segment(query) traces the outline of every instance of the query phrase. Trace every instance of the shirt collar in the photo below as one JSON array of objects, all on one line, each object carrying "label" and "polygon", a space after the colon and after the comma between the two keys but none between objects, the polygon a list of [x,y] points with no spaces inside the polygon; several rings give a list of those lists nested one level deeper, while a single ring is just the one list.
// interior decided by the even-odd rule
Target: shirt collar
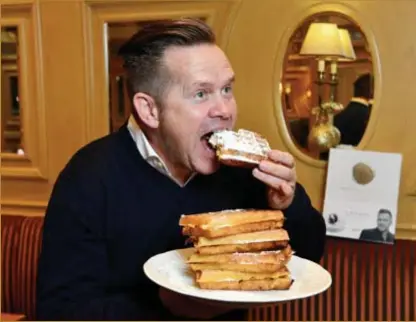
[{"label": "shirt collar", "polygon": [[136,144],[137,149],[141,155],[149,164],[160,172],[168,177],[174,181],[179,185],[183,187],[197,174],[192,174],[188,180],[183,184],[179,182],[174,178],[164,162],[151,145],[143,131],[142,131],[132,115],[130,116],[128,122],[127,127],[132,137]]},{"label": "shirt collar", "polygon": [[364,105],[368,107],[369,105],[369,101],[363,98],[359,97],[352,97],[351,101],[354,102],[356,102]]}]

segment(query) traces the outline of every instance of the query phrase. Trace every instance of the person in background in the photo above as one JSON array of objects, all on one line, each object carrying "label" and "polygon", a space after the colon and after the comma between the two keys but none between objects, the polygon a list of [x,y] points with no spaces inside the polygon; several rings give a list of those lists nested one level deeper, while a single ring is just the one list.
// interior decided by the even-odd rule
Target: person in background
[{"label": "person in background", "polygon": [[380,209],[378,213],[377,220],[377,227],[372,229],[363,229],[359,237],[360,240],[373,241],[377,242],[390,243],[394,243],[394,235],[389,230],[392,224],[392,214],[390,210],[386,209]]},{"label": "person in background", "polygon": [[347,145],[357,146],[361,140],[363,136],[369,120],[371,110],[369,101],[373,96],[373,86],[371,74],[362,74],[354,83],[354,95],[347,106],[340,112],[334,116],[334,126],[338,128],[341,134],[341,139],[340,144]]},{"label": "person in background", "polygon": [[290,242],[297,255],[318,262],[324,253],[326,227],[322,216],[313,206],[304,188],[297,182],[295,161],[291,154],[276,150],[270,151],[269,158],[253,170],[220,165],[207,142],[207,134],[219,129],[232,129],[235,124],[237,107],[233,91],[235,76],[231,65],[223,51],[217,46],[213,32],[204,22],[192,19],[181,19],[154,22],[141,28],[120,50],[127,76],[130,96],[133,106],[131,117],[119,130],[87,144],[74,154],[59,175],[52,192],[45,216],[42,247],[39,262],[37,285],[37,320],[193,320],[197,319],[242,320],[244,311],[221,307],[178,294],[159,287],[147,279],[143,271],[143,263],[154,255],[171,250],[185,247],[185,239],[178,224],[181,214],[195,213],[239,208],[278,209],[283,211],[286,218],[285,226],[290,236]]}]

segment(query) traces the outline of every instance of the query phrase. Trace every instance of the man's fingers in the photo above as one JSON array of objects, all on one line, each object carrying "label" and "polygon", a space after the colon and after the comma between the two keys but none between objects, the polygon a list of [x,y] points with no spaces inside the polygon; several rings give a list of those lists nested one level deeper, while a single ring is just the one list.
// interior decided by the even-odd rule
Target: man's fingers
[{"label": "man's fingers", "polygon": [[294,189],[291,185],[286,182],[283,182],[281,185],[281,190],[285,196],[289,196],[289,195],[293,194],[293,189]]},{"label": "man's fingers", "polygon": [[295,173],[294,169],[282,164],[264,160],[259,164],[259,168],[261,171],[271,175],[274,176],[278,177],[287,181],[295,181]]},{"label": "man's fingers", "polygon": [[269,159],[274,162],[283,164],[290,168],[294,168],[295,166],[295,161],[293,156],[289,153],[276,150],[271,150],[268,154]]},{"label": "man's fingers", "polygon": [[262,171],[257,168],[256,167],[253,171],[253,176],[267,185],[272,188],[278,190],[282,182],[284,182],[284,179],[268,174]]}]

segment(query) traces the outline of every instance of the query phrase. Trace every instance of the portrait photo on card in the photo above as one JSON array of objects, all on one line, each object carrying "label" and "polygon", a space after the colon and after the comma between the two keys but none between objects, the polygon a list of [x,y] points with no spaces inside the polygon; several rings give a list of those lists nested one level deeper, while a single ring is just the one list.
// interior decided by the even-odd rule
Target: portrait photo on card
[{"label": "portrait photo on card", "polygon": [[394,244],[397,221],[397,211],[402,158],[401,154],[370,151],[336,149],[331,149],[328,162],[323,214],[327,225],[327,235],[332,236],[370,242]]}]

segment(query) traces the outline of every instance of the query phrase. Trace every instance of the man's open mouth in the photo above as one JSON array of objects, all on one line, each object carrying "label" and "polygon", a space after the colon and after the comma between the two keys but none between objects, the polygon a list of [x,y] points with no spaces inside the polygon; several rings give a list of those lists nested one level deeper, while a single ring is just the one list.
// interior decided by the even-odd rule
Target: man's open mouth
[{"label": "man's open mouth", "polygon": [[216,144],[215,136],[212,140],[212,135],[218,132],[222,131],[226,131],[229,129],[225,128],[218,128],[210,131],[201,136],[201,140],[206,146],[212,150],[216,150]]},{"label": "man's open mouth", "polygon": [[214,150],[214,147],[213,146],[209,141],[211,137],[215,131],[211,131],[205,134],[201,137],[201,141],[203,141],[206,146],[212,150]]}]

